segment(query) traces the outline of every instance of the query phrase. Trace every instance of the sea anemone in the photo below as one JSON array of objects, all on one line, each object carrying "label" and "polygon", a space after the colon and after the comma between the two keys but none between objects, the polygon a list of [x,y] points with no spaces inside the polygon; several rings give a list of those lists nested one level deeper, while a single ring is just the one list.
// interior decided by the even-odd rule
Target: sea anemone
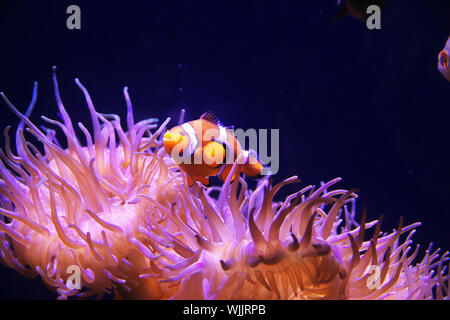
[{"label": "sea anemone", "polygon": [[[62,148],[56,138],[55,131],[48,129],[44,133],[27,119],[33,108],[36,100],[37,86],[35,82],[32,101],[24,116],[2,95],[8,105],[22,120],[16,132],[16,156],[10,148],[9,127],[5,130],[6,152],[0,151],[2,162],[0,166],[1,213],[8,219],[0,222],[1,239],[1,259],[4,264],[14,268],[26,276],[40,275],[45,283],[58,291],[61,296],[68,296],[78,292],[80,288],[67,288],[67,280],[73,272],[66,272],[70,266],[78,266],[81,271],[83,286],[87,289],[80,294],[100,294],[110,289],[116,283],[129,290],[138,279],[140,273],[156,256],[149,247],[146,234],[153,235],[148,229],[148,201],[145,197],[169,200],[177,198],[176,190],[167,185],[175,176],[167,167],[159,152],[150,152],[161,143],[156,140],[164,128],[164,123],[153,135],[149,132],[156,127],[155,119],[148,119],[134,124],[131,102],[125,87],[124,94],[127,106],[127,134],[122,130],[119,116],[96,113],[89,94],[79,81],[75,80],[85,96],[91,117],[94,132],[93,139],[83,124],[78,123],[87,144],[82,146],[60,98],[56,77],[54,72],[55,95],[63,123],[43,117],[44,120],[59,127],[67,139],[67,149]],[[43,145],[44,154],[27,141],[24,136],[24,126]]]},{"label": "sea anemone", "polygon": [[[359,225],[355,220],[355,204],[357,196],[354,190],[331,189],[341,178],[334,179],[317,187],[307,185],[281,202],[275,200],[276,193],[285,185],[300,182],[295,176],[273,185],[273,178],[261,179],[254,190],[248,186],[245,176],[240,176],[241,166],[238,158],[225,184],[206,188],[199,185],[188,187],[185,175],[165,152],[160,137],[170,119],[158,127],[154,118],[134,123],[132,108],[126,86],[124,92],[127,109],[127,131],[122,130],[118,115],[97,113],[88,92],[76,78],[76,83],[85,96],[93,127],[93,138],[84,125],[77,123],[84,136],[85,144],[80,143],[70,118],[61,100],[54,71],[53,78],[56,98],[62,122],[41,117],[47,122],[60,128],[66,139],[66,148],[59,144],[54,130],[45,128],[41,130],[28,119],[36,101],[37,83],[34,87],[32,100],[25,114],[20,113],[2,93],[5,102],[21,120],[15,134],[16,155],[12,152],[8,127],[5,131],[5,151],[0,150],[0,213],[4,216],[0,224],[0,262],[28,277],[39,275],[47,286],[57,291],[60,297],[102,295],[113,290],[115,298],[155,299],[448,299],[449,276],[447,267],[448,253],[439,256],[439,250],[432,251],[430,245],[423,259],[417,259],[419,245],[411,253],[412,237],[419,222],[404,226],[401,218],[398,228],[391,233],[381,233],[381,219],[369,222],[364,211]],[[81,271],[81,287],[67,285],[74,269]],[[25,139],[24,129],[41,143],[41,150]],[[372,237],[365,237],[372,230]]]}]

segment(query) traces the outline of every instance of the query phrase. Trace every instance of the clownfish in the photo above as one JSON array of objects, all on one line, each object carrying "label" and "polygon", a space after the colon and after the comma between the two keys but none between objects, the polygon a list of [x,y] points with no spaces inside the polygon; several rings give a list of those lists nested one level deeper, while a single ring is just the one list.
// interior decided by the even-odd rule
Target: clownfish
[{"label": "clownfish", "polygon": [[443,50],[439,53],[438,60],[438,69],[445,78],[449,81],[450,81],[450,37],[449,37]]},{"label": "clownfish", "polygon": [[[206,186],[210,185],[210,176],[218,176],[222,181],[226,180],[237,158],[241,155],[243,160],[241,171],[245,174],[252,177],[257,177],[261,175],[266,175],[270,170],[261,163],[256,154],[252,151],[243,150],[231,127],[224,127],[212,112],[205,112],[199,119],[186,122],[167,131],[163,137],[163,142],[165,150],[175,161],[181,170],[187,173],[188,186],[192,186],[196,180]],[[233,174],[231,181],[236,177]]]}]

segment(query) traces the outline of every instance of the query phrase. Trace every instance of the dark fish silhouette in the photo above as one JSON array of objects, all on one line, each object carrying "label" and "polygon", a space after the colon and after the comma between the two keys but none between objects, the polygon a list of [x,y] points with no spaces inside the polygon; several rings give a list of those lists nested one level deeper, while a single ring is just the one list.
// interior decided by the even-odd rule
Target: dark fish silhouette
[{"label": "dark fish silhouette", "polygon": [[[361,21],[365,23],[369,15],[367,12],[367,8],[371,5],[377,5],[381,9],[385,6],[386,0],[344,0],[341,9],[332,21],[331,23],[334,24],[340,20],[348,14]],[[341,2],[341,0],[338,0],[338,6]]]}]

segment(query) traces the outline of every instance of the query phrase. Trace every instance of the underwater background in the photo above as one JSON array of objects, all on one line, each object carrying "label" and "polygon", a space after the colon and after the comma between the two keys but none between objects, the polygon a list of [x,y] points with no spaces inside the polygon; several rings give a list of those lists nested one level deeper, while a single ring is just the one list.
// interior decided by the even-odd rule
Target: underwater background
[{"label": "underwater background", "polygon": [[[381,30],[368,30],[364,24],[349,16],[332,26],[331,22],[339,10],[335,0],[306,1],[52,1],[2,1],[0,5],[0,91],[4,91],[15,106],[24,112],[31,97],[33,81],[39,81],[38,100],[31,119],[41,125],[40,115],[57,118],[51,78],[51,66],[56,64],[62,98],[73,121],[91,126],[83,95],[72,80],[77,76],[89,91],[98,112],[115,113],[124,118],[126,108],[122,93],[123,86],[128,86],[135,112],[135,119],[172,117],[171,125],[175,125],[181,108],[186,108],[186,120],[196,119],[206,110],[214,111],[222,123],[244,129],[280,129],[280,167],[275,182],[297,174],[304,186],[342,176],[341,188],[358,188],[357,217],[359,221],[363,207],[367,206],[369,221],[384,213],[383,230],[389,231],[396,227],[400,216],[405,216],[405,223],[422,222],[412,240],[422,245],[421,254],[431,241],[444,251],[450,249],[449,227],[450,221],[449,197],[450,193],[450,83],[437,71],[437,56],[450,34],[450,1],[388,1],[381,14]],[[32,280],[24,278],[15,271],[0,266],[0,299],[54,299],[57,295],[47,289],[39,278]],[[81,8],[81,30],[68,30],[66,8],[74,3]],[[19,121],[2,102],[0,130],[11,124],[15,128]],[[279,198],[298,189],[287,187]]]}]

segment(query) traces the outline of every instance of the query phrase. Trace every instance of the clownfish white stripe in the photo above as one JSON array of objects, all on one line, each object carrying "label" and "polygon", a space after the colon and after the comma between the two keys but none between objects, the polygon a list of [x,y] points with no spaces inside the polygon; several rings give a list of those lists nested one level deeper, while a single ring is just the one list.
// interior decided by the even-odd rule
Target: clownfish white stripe
[{"label": "clownfish white stripe", "polygon": [[249,151],[245,150],[242,150],[244,157],[244,163],[247,164],[249,160]]},{"label": "clownfish white stripe", "polygon": [[228,146],[228,135],[225,127],[219,125],[219,137],[218,137],[214,140],[223,144],[227,144]]},{"label": "clownfish white stripe", "polygon": [[181,126],[188,135],[189,137],[189,144],[186,150],[187,154],[192,155],[193,155],[198,145],[198,141],[196,135],[196,133],[193,127],[188,123],[185,123],[181,125]]}]

